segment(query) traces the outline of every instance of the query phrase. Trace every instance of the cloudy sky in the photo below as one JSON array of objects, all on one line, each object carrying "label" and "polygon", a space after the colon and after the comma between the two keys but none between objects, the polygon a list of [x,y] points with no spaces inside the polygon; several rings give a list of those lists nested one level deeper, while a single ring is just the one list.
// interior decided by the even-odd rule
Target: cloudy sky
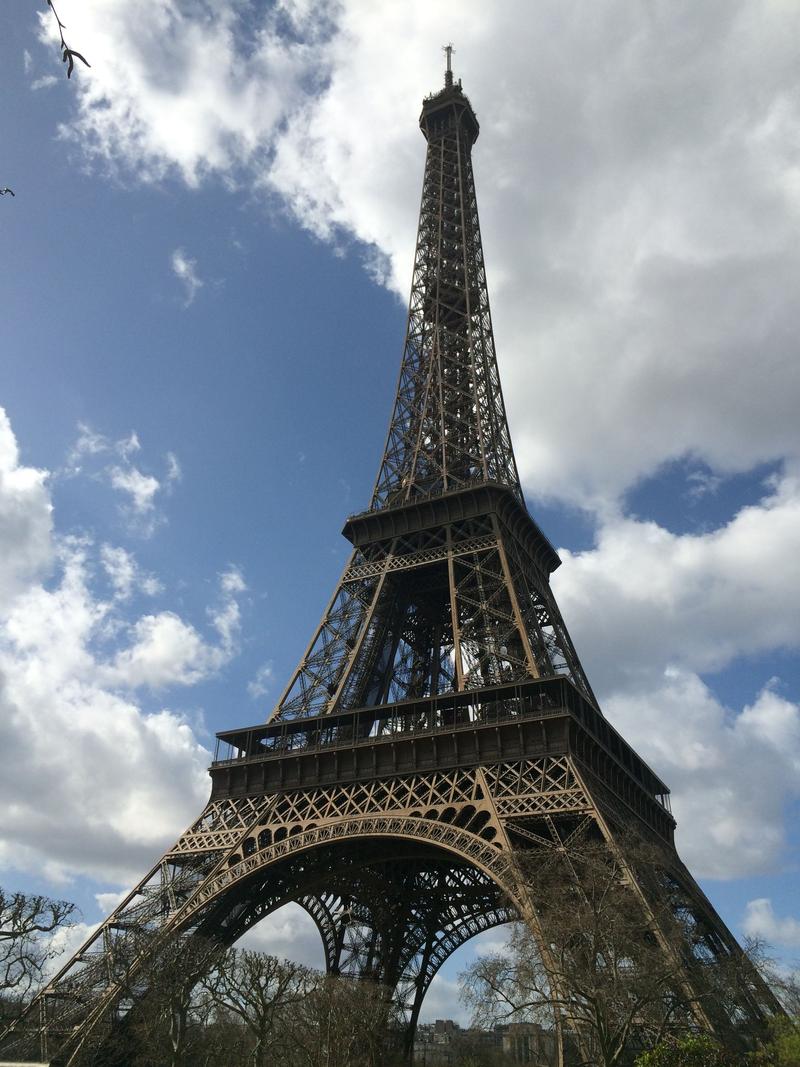
[{"label": "cloudy sky", "polygon": [[[796,414],[800,397],[800,8],[794,0],[536,0],[313,1],[59,0],[67,43],[89,59],[66,81],[45,3],[6,0],[0,48],[0,183],[17,194],[0,198],[0,618],[0,880],[78,900],[90,926],[203,806],[214,731],[264,719],[304,647],[346,558],[342,519],[369,502],[401,351],[424,150],[417,123],[421,97],[441,84],[441,44],[454,40],[454,64],[483,124],[474,157],[498,353],[528,505],[564,559],[553,586],[604,711],[672,787],[680,851],[735,932],[764,934],[788,961],[800,954],[797,900],[800,774],[800,433]],[[283,912],[259,938],[274,950],[317,959],[307,924]],[[427,1014],[455,1014],[455,976],[474,946],[454,957],[432,991]]]}]

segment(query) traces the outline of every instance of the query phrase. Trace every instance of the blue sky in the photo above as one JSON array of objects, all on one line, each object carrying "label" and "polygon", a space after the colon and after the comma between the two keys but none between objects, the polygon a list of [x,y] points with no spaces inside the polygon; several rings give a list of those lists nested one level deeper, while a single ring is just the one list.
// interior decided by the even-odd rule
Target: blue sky
[{"label": "blue sky", "polygon": [[[0,297],[0,584],[4,825],[0,830],[0,878],[7,887],[35,888],[80,901],[88,926],[202,807],[213,731],[265,718],[306,643],[346,559],[343,518],[366,505],[379,461],[401,350],[424,149],[416,124],[421,97],[441,82],[440,43],[455,38],[455,66],[483,124],[474,159],[500,365],[528,505],[565,560],[553,583],[579,652],[608,715],[672,787],[680,851],[735,932],[764,934],[790,962],[800,949],[797,812],[800,775],[798,363],[797,359],[800,190],[799,12],[792,4],[732,2],[660,6],[480,3],[166,3],[161,0],[61,0],[68,41],[93,63],[64,79],[44,7],[11,0],[3,10],[0,184],[17,193],[0,199],[3,281]],[[283,915],[260,942],[311,959],[317,950],[297,917]],[[455,956],[431,993],[428,1014],[455,1013],[454,979],[474,945]]]}]

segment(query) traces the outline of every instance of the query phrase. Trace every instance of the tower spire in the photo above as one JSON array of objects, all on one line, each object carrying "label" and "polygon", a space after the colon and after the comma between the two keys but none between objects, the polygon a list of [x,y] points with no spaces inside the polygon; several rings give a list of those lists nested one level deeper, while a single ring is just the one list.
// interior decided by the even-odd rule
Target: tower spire
[{"label": "tower spire", "polygon": [[487,482],[509,486],[521,504],[522,495],[507,422],[497,366],[471,156],[472,147],[479,134],[479,124],[471,104],[452,74],[452,43],[444,46],[447,62],[445,88],[424,100],[419,124],[428,143],[404,352],[396,401],[371,507],[378,509]]},{"label": "tower spire", "polygon": [[442,47],[446,55],[445,87],[450,89],[453,85],[453,77],[451,59],[452,59],[452,55],[455,50],[451,42]]}]

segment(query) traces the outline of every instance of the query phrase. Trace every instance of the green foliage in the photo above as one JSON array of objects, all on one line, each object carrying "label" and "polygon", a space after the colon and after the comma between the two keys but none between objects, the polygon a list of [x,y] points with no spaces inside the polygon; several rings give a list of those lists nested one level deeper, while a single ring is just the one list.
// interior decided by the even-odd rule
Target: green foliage
[{"label": "green foliage", "polygon": [[737,1061],[720,1045],[706,1034],[693,1034],[681,1038],[669,1039],[660,1043],[651,1050],[641,1054],[635,1061],[635,1067],[734,1067]]},{"label": "green foliage", "polygon": [[790,1018],[786,1016],[781,1016],[773,1019],[770,1024],[770,1038],[751,1058],[751,1062],[759,1067],[800,1067],[800,1020]]}]

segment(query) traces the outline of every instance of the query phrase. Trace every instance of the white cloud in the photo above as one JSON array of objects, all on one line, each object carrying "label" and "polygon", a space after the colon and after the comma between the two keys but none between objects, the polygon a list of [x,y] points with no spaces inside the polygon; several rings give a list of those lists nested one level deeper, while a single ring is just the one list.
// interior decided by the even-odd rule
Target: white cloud
[{"label": "white cloud", "polygon": [[[221,576],[218,603],[210,609],[212,640],[206,637],[172,611],[130,618],[120,611],[142,576],[131,555],[106,545],[96,553],[90,538],[53,538],[45,473],[20,466],[15,438],[4,414],[0,418],[0,604],[0,750],[4,759],[0,782],[0,864],[62,881],[80,873],[123,885],[133,880],[201,809],[208,793],[206,768],[209,756],[182,715],[162,705],[148,711],[131,695],[137,688],[188,685],[221,669],[236,652],[239,618],[235,600],[246,589],[239,571],[230,570]],[[99,565],[105,571],[116,594],[113,600],[101,599],[92,586]]]},{"label": "white cloud", "polygon": [[687,497],[692,500],[699,500],[706,496],[713,496],[718,492],[724,480],[723,478],[703,470],[693,470],[687,476]]},{"label": "white cloud", "polygon": [[210,612],[211,621],[220,638],[220,644],[208,643],[192,625],[173,612],[164,611],[154,615],[143,615],[130,627],[131,642],[115,656],[112,662],[100,669],[100,675],[106,684],[127,689],[143,687],[156,690],[175,685],[192,685],[218,672],[236,654],[241,615],[236,598],[246,588],[238,572],[226,572],[220,579],[221,591],[220,604]]},{"label": "white cloud", "polygon": [[108,439],[94,430],[91,426],[84,422],[78,422],[78,437],[70,452],[67,462],[67,473],[74,475],[81,471],[81,461],[87,456],[96,456],[108,452],[112,446]]},{"label": "white cloud", "polygon": [[325,966],[324,953],[320,934],[311,916],[297,904],[290,903],[272,913],[249,930],[237,943],[237,947],[261,952],[323,970]]},{"label": "white cloud", "polygon": [[482,934],[478,935],[469,943],[471,952],[478,956],[496,955],[507,951],[511,935],[513,931],[513,927],[511,923],[491,929]]},{"label": "white cloud", "polygon": [[183,249],[179,248],[172,252],[170,263],[173,272],[184,288],[184,308],[192,304],[197,293],[204,283],[197,273],[197,261],[187,255]]},{"label": "white cloud", "polygon": [[134,592],[139,591],[149,596],[153,596],[161,592],[161,584],[155,576],[141,571],[133,555],[122,547],[103,544],[100,549],[100,562],[113,588],[115,597],[121,600],[127,600]]},{"label": "white cloud", "polygon": [[101,548],[101,561],[104,569],[114,589],[116,596],[122,599],[127,599],[133,592],[137,569],[135,560],[131,554],[123,548],[104,544]]},{"label": "white cloud", "polygon": [[[42,89],[49,88],[56,84],[60,80],[53,74],[46,74],[30,80],[30,87],[32,91],[37,91]],[[23,50],[23,64],[25,75],[30,78],[33,72],[34,64],[33,57],[28,49]]]},{"label": "white cloud", "polygon": [[655,524],[613,514],[599,524],[594,549],[575,554],[561,548],[562,566],[553,576],[552,586],[579,650],[584,650],[591,679],[600,691],[657,683],[667,665],[703,672],[723,668],[738,656],[800,645],[797,617],[800,588],[800,480],[787,476],[776,482],[758,504],[741,509],[729,523],[708,533],[677,535]]},{"label": "white cloud", "polygon": [[751,704],[736,712],[723,706],[696,674],[667,668],[660,685],[610,694],[603,710],[631,745],[666,781],[672,792],[672,808],[678,824],[676,839],[681,856],[696,876],[732,878],[778,869],[786,853],[788,805],[800,797],[800,706],[765,688]]},{"label": "white cloud", "polygon": [[143,450],[137,431],[131,431],[129,435],[114,441],[96,431],[84,421],[78,424],[78,437],[69,454],[63,474],[68,477],[75,477],[81,474],[90,474],[99,480],[105,481],[125,499],[119,509],[129,532],[148,538],[165,519],[157,507],[158,500],[169,494],[181,477],[180,463],[176,455],[170,451],[165,454],[166,473],[162,479],[135,466],[131,458]]},{"label": "white cloud", "polygon": [[221,646],[227,655],[232,654],[237,642],[240,625],[240,611],[237,598],[247,591],[247,586],[239,569],[232,566],[219,576],[221,595],[219,604],[209,611],[210,618],[221,639]]},{"label": "white cloud", "polygon": [[770,898],[760,898],[748,902],[742,926],[747,936],[763,939],[769,943],[790,948],[800,948],[800,921],[792,917],[776,917]]},{"label": "white cloud", "polygon": [[274,671],[272,662],[268,661],[259,667],[253,679],[248,683],[247,690],[249,694],[253,699],[257,699],[267,694],[271,688],[274,682]]},{"label": "white cloud", "polygon": [[420,1014],[420,1022],[429,1023],[441,1018],[452,1019],[462,1026],[469,1026],[469,1015],[459,1003],[460,986],[458,980],[445,972],[439,971],[434,977],[424,999]]},{"label": "white cloud", "polygon": [[64,2],[72,31],[95,61],[90,77],[80,78],[78,111],[69,128],[87,151],[149,180],[176,171],[192,186],[213,172],[276,194],[303,225],[334,243],[353,237],[364,243],[366,267],[402,295],[407,294],[424,145],[414,124],[419,98],[441,81],[439,42],[459,23],[457,68],[484,124],[475,157],[499,352],[522,473],[532,491],[585,505],[606,502],[670,458],[692,455],[706,460],[714,476],[798,452],[796,405],[800,368],[794,352],[800,314],[794,292],[800,249],[793,237],[800,214],[800,169],[794,149],[800,129],[800,82],[794,44],[800,31],[800,9],[750,0],[638,8],[613,0],[579,20],[558,0],[488,6],[476,0],[390,5],[354,0],[309,8],[288,0],[244,21],[233,2],[203,5],[186,15],[162,0]]},{"label": "white cloud", "polygon": [[53,557],[51,540],[52,524],[50,497],[46,487],[46,472],[20,465],[17,444],[5,411],[0,408],[0,547],[0,610],[32,579],[45,574],[51,565]]},{"label": "white cloud", "polygon": [[119,892],[115,892],[95,893],[95,899],[98,907],[103,915],[108,915],[123,901],[128,894],[128,890],[126,889]]},{"label": "white cloud", "polygon": [[[326,5],[304,12],[300,4],[284,0],[260,14],[253,12],[244,17],[237,3],[199,3],[186,13],[165,0],[140,0],[122,7],[113,0],[63,0],[63,18],[93,64],[91,76],[81,79],[79,114],[72,130],[94,157],[109,161],[122,159],[146,179],[155,179],[175,170],[192,186],[209,172],[229,172],[235,162],[257,158],[301,93],[316,56],[308,35],[321,31],[326,21]],[[44,39],[53,41],[53,29],[45,18],[41,19]]]},{"label": "white cloud", "polygon": [[155,575],[138,572],[139,587],[144,594],[148,596],[156,596],[164,590],[161,582]]},{"label": "white cloud", "polygon": [[49,947],[55,954],[55,959],[49,960],[44,969],[44,978],[48,979],[56,975],[67,960],[69,960],[95,932],[100,924],[90,924],[80,921],[70,926],[63,927],[55,931],[49,939]]},{"label": "white cloud", "polygon": [[113,488],[129,496],[134,511],[140,514],[145,514],[153,509],[155,497],[160,488],[160,482],[154,476],[145,474],[134,467],[123,468],[114,467],[109,470],[110,481]]},{"label": "white cloud", "polygon": [[115,448],[122,457],[127,460],[132,455],[141,451],[141,444],[138,435],[135,431],[131,431],[130,435],[126,438],[122,439],[116,443]]},{"label": "white cloud", "polygon": [[[61,581],[52,591],[36,584],[19,596],[5,618],[0,653],[2,687],[0,727],[4,767],[0,798],[5,815],[0,836],[0,861],[3,865],[44,871],[50,878],[62,878],[77,870],[105,880],[126,880],[141,871],[170,837],[198,811],[205,799],[207,752],[198,744],[182,716],[165,709],[150,714],[116,691],[122,683],[147,684],[148,677],[120,678],[105,664],[102,639],[109,619],[110,606],[94,599],[88,586],[85,548],[73,545],[65,548]],[[191,681],[197,674],[184,659],[181,678],[173,669],[172,682]]]},{"label": "white cloud", "polygon": [[207,676],[219,661],[217,650],[207,647],[196,629],[172,612],[165,611],[155,615],[142,616],[134,623],[132,644],[119,653],[105,675],[110,684],[134,688],[145,686],[156,689],[175,684],[191,684]]},{"label": "white cloud", "polygon": [[166,476],[167,482],[172,482],[179,481],[182,477],[182,470],[177,456],[173,452],[168,452],[166,457],[167,465],[167,472]]},{"label": "white cloud", "polygon": [[720,670],[742,657],[779,649],[798,649],[797,605],[800,600],[800,564],[795,546],[800,542],[800,483],[788,475],[773,484],[760,504],[743,508],[729,523],[709,533],[676,535],[656,525],[611,513],[599,524],[595,548],[578,554],[562,550],[563,566],[553,575],[553,588],[577,648],[607,716],[672,789],[680,851],[694,872],[702,876],[734,877],[775,868],[786,845],[788,803],[800,795],[800,709],[769,684],[749,707],[725,708],[699,675]]}]

